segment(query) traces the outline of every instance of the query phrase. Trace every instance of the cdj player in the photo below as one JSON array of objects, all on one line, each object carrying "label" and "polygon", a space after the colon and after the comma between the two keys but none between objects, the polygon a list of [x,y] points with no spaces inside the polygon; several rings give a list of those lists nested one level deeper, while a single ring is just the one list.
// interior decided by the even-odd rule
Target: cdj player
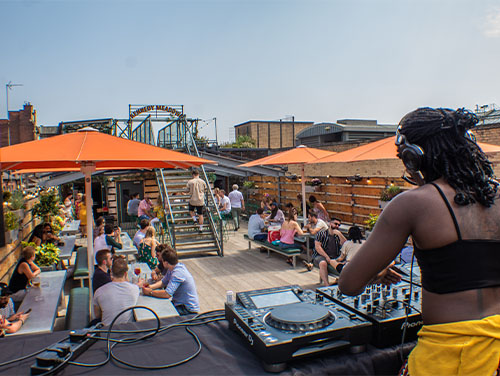
[{"label": "cdj player", "polygon": [[225,314],[230,328],[242,335],[250,349],[262,360],[265,370],[271,372],[279,372],[286,368],[287,361],[300,357],[338,349],[350,348],[354,352],[363,351],[370,339],[371,331],[371,323],[361,316],[337,304],[310,290],[303,290],[297,285],[288,286],[236,293],[237,298],[234,304],[225,303]]},{"label": "cdj player", "polygon": [[[403,281],[390,286],[376,285],[367,286],[362,294],[355,296],[349,296],[343,295],[337,286],[324,287],[316,289],[318,293],[322,294],[329,299],[345,307],[373,323],[371,344],[381,348],[402,343],[403,330],[405,333],[405,342],[416,340],[418,332],[423,324],[421,313],[421,287],[413,285],[410,294],[410,284]],[[408,313],[408,320],[405,319]]]}]

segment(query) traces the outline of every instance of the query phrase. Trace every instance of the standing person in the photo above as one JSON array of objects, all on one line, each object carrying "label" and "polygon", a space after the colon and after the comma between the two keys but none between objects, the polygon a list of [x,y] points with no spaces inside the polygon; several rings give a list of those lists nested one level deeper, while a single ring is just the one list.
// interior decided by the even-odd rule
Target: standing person
[{"label": "standing person", "polygon": [[234,184],[232,187],[233,190],[228,195],[231,205],[231,211],[233,219],[235,226],[235,231],[239,230],[240,224],[240,218],[241,212],[245,210],[245,206],[244,199],[242,193],[237,189],[239,188],[237,184]]},{"label": "standing person", "polygon": [[[320,268],[320,277],[324,286],[329,286],[328,275],[328,265],[331,265],[333,260],[339,256],[341,246],[343,245],[346,239],[338,229],[338,225],[332,220],[327,230],[323,230],[318,232],[315,238],[315,244],[313,252],[313,263]],[[336,283],[337,279],[333,282]]]},{"label": "standing person", "polygon": [[[187,187],[189,191],[190,198],[188,202],[189,206],[189,211],[192,218],[195,223],[198,222],[200,233],[202,230],[204,220],[203,215],[203,211],[205,203],[205,191],[207,190],[207,186],[205,182],[199,177],[199,172],[196,168],[192,172],[193,178],[187,182]],[[197,222],[195,212],[198,216],[198,220]]]},{"label": "standing person", "polygon": [[86,237],[87,219],[87,214],[86,197],[82,195],[81,202],[79,208],[80,232],[81,230],[82,237]]},{"label": "standing person", "polygon": [[106,249],[102,249],[97,252],[95,257],[97,263],[92,280],[92,286],[94,294],[98,288],[112,281],[110,274],[110,269],[112,265],[113,259],[110,250]]},{"label": "standing person", "polygon": [[69,194],[64,200],[63,205],[64,203],[64,208],[63,210],[64,214],[67,219],[73,219],[73,194]]},{"label": "standing person", "polygon": [[9,288],[13,295],[12,298],[15,302],[19,302],[23,300],[25,294],[25,290],[32,279],[38,276],[41,272],[40,268],[34,263],[36,252],[35,248],[31,246],[27,246],[22,251],[22,256],[15,268],[13,273],[9,282]]},{"label": "standing person", "polygon": [[133,193],[130,197],[130,199],[127,204],[127,214],[131,217],[132,221],[136,222],[139,216],[138,212],[141,201],[139,198],[139,193]]},{"label": "standing person", "polygon": [[493,375],[498,372],[500,352],[500,227],[500,210],[498,188],[492,165],[468,131],[479,123],[476,115],[466,110],[420,108],[402,117],[395,137],[398,154],[410,176],[406,178],[419,186],[393,198],[383,211],[372,232],[361,248],[343,270],[338,285],[345,295],[358,295],[370,281],[395,283],[402,278],[389,267],[411,234],[415,253],[421,271],[423,328],[418,333],[418,341],[402,371],[406,375]]},{"label": "standing person", "polygon": [[[125,309],[136,305],[138,300],[140,291],[138,286],[133,284],[128,281],[128,266],[126,260],[122,258],[116,258],[113,262],[111,270],[111,274],[112,282],[106,284],[97,289],[95,292],[93,303],[94,304],[95,318],[100,318],[104,325],[109,325],[118,314]],[[118,318],[114,324],[119,324],[129,322],[133,320],[133,312],[130,310]]]},{"label": "standing person", "polygon": [[152,212],[153,204],[150,198],[146,197],[141,201],[140,202],[138,208],[138,214],[139,220],[145,219],[150,220],[154,218],[154,216]]},{"label": "standing person", "polygon": [[311,210],[317,214],[317,217],[325,222],[329,222],[331,220],[330,219],[329,215],[324,206],[321,202],[319,202],[315,196],[311,195],[309,198],[309,201],[312,205],[313,206]]},{"label": "standing person", "polygon": [[143,294],[159,298],[167,299],[172,298],[172,302],[180,315],[197,314],[200,308],[198,296],[194,279],[184,264],[178,262],[177,252],[167,245],[161,256],[166,273],[162,280],[152,284],[147,288],[141,283]]},{"label": "standing person", "polygon": [[76,199],[74,203],[75,217],[78,221],[80,218],[80,208],[82,200],[83,194],[79,192],[76,195]]},{"label": "standing person", "polygon": [[225,190],[221,189],[219,190],[219,194],[220,208],[221,214],[227,214],[231,213],[231,203],[229,197],[225,195]]},{"label": "standing person", "polygon": [[264,241],[267,239],[267,233],[264,231],[266,226],[265,225],[264,218],[267,216],[262,208],[258,208],[255,214],[250,216],[248,224],[248,237],[253,240]]}]

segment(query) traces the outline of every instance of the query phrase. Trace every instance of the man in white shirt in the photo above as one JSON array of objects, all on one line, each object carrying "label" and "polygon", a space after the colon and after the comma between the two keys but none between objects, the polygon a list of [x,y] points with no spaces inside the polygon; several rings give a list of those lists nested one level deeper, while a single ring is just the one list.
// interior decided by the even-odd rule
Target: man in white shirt
[{"label": "man in white shirt", "polygon": [[231,211],[233,218],[235,226],[235,231],[239,230],[240,224],[240,218],[241,212],[245,210],[244,199],[242,193],[237,189],[239,188],[237,184],[234,184],[232,187],[233,191],[228,194],[231,205]]},{"label": "man in white shirt", "polygon": [[205,191],[207,190],[207,186],[205,182],[199,177],[199,171],[195,169],[192,173],[193,178],[187,182],[187,187],[189,191],[190,197],[189,202],[188,200],[190,214],[194,222],[196,222],[195,212],[198,216],[198,220],[199,230],[201,233],[202,229],[204,220],[203,215],[203,210],[205,203]]},{"label": "man in white shirt", "polygon": [[[136,305],[139,295],[139,287],[133,284],[128,281],[128,266],[126,260],[122,258],[116,258],[113,262],[111,270],[112,274],[112,282],[106,284],[97,289],[95,293],[93,302],[94,306],[95,318],[101,318],[103,325],[109,325],[119,312],[125,309]],[[118,318],[115,324],[125,323],[131,321],[134,313],[130,310]]]},{"label": "man in white shirt", "polygon": [[229,198],[225,194],[225,192],[222,188],[219,192],[220,202],[220,210],[222,214],[229,214],[231,211],[231,203]]}]

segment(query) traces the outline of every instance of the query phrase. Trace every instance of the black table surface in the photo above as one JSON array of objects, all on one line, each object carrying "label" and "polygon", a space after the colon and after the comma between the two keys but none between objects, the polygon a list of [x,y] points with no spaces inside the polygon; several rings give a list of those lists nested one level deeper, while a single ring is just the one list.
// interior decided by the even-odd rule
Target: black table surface
[{"label": "black table surface", "polygon": [[[120,364],[113,360],[104,366],[96,368],[85,368],[69,365],[62,370],[58,375],[77,375],[91,373],[92,375],[155,374],[192,375],[255,375],[268,374],[262,368],[259,359],[246,347],[242,338],[230,329],[226,320],[190,327],[199,337],[202,347],[201,353],[189,362],[168,370],[144,370],[129,368]],[[286,370],[279,375],[397,375],[402,363],[399,346],[383,349],[368,346],[367,351],[357,354],[352,354],[346,351],[322,354],[289,362]],[[159,334],[152,338],[135,344],[117,346],[114,351],[117,356],[127,361],[146,366],[151,365],[159,365],[178,361],[193,354],[197,348],[195,341],[183,328],[177,328]],[[2,338],[2,351],[0,351],[0,363],[29,354],[68,337],[69,330],[47,334]],[[77,358],[78,362],[94,363],[105,359],[106,345],[104,341],[99,341]],[[0,375],[28,375],[35,358],[30,359],[8,366],[0,368]],[[119,325],[116,329],[140,329],[156,327],[155,320]],[[187,317],[174,317],[161,320],[163,325],[179,321]],[[416,343],[412,342],[403,346],[403,353],[405,358]]]}]

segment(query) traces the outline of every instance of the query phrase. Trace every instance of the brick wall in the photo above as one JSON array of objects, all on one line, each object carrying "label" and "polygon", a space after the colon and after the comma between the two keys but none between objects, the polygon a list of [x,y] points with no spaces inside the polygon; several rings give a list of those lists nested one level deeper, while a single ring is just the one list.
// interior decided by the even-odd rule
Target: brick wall
[{"label": "brick wall", "polygon": [[313,122],[281,122],[273,121],[268,122],[262,121],[251,121],[235,127],[235,136],[247,135],[253,138],[257,143],[257,148],[267,148],[274,149],[294,147],[295,145],[295,136],[301,131],[313,125]]},{"label": "brick wall", "polygon": [[24,142],[36,140],[36,112],[31,104],[25,104],[22,110],[16,111],[9,111],[9,120],[4,119],[0,120],[0,147],[8,146],[10,137],[10,145],[18,144]]}]

